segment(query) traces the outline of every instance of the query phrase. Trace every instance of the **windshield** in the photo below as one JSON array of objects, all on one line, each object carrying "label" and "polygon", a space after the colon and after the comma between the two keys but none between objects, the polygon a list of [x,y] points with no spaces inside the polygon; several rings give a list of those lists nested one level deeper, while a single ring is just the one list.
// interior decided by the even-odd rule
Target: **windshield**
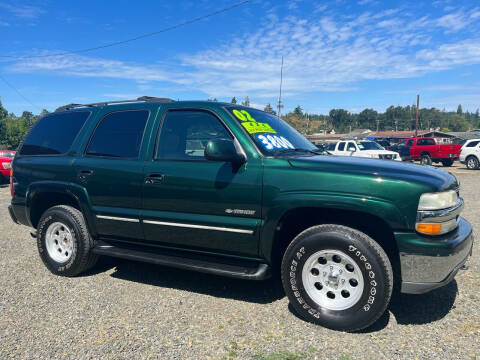
[{"label": "windshield", "polygon": [[259,110],[235,106],[227,107],[227,109],[233,116],[244,128],[264,155],[270,155],[284,153],[288,153],[288,150],[299,150],[303,149],[307,151],[317,151],[318,149],[300,133],[284,121],[276,116]]},{"label": "windshield", "polygon": [[377,143],[376,142],[368,141],[359,141],[358,140],[357,145],[360,150],[384,150],[384,148]]}]

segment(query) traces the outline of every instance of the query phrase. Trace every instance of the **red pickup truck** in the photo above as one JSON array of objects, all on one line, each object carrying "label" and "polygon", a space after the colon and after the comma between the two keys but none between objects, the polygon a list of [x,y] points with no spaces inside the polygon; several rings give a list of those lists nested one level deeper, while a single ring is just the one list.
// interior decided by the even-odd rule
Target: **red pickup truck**
[{"label": "red pickup truck", "polygon": [[11,163],[13,159],[15,156],[15,151],[5,150],[0,150],[0,184],[6,183],[9,182]]},{"label": "red pickup truck", "polygon": [[399,143],[396,150],[400,153],[402,160],[420,160],[421,164],[426,165],[430,165],[433,163],[441,163],[445,166],[451,166],[455,160],[459,159],[461,148],[461,144],[437,144],[435,138],[427,137],[418,137],[416,138],[406,139]]}]

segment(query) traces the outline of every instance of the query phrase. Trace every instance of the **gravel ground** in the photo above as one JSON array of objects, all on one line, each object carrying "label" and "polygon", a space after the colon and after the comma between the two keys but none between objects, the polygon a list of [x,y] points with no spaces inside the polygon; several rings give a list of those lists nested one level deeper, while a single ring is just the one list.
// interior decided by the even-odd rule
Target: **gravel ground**
[{"label": "gravel ground", "polygon": [[[204,359],[208,358],[285,359],[436,359],[478,359],[480,355],[480,258],[478,240],[474,248],[468,271],[461,271],[450,285],[424,295],[396,295],[388,311],[375,325],[363,332],[354,334],[336,332],[304,322],[295,315],[285,297],[278,298],[269,282],[247,282],[176,270],[145,264],[105,258],[89,273],[76,278],[57,277],[48,272],[37,255],[36,245],[26,227],[14,225],[8,216],[7,207],[10,200],[8,188],[0,188],[0,195],[0,308],[0,359],[13,358],[121,358]],[[480,171],[472,172],[458,165],[450,170],[459,177],[466,206],[463,214],[479,232],[480,226]]]}]

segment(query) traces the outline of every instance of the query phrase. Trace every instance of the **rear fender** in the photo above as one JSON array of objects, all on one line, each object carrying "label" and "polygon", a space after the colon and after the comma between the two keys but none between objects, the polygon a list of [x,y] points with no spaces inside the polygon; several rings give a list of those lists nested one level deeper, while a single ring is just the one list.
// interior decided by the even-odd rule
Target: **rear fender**
[{"label": "rear fender", "polygon": [[42,181],[31,183],[27,190],[25,206],[26,216],[32,227],[34,226],[32,223],[32,206],[34,203],[37,196],[41,194],[50,193],[55,193],[67,196],[73,200],[78,206],[85,218],[90,233],[94,238],[97,234],[95,220],[93,216],[92,207],[88,194],[85,188],[74,183],[69,182],[51,181]]}]

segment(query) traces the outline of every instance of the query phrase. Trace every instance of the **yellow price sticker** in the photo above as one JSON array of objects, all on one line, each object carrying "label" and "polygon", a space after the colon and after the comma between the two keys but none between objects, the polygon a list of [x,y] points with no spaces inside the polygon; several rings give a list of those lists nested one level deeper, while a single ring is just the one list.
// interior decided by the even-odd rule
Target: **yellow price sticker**
[{"label": "yellow price sticker", "polygon": [[242,121],[246,121],[255,122],[256,120],[252,117],[248,111],[244,110],[240,110],[234,109],[232,112],[238,119]]},{"label": "yellow price sticker", "polygon": [[252,134],[259,133],[269,133],[276,134],[276,132],[268,123],[250,122],[246,121],[241,123],[248,133]]}]

